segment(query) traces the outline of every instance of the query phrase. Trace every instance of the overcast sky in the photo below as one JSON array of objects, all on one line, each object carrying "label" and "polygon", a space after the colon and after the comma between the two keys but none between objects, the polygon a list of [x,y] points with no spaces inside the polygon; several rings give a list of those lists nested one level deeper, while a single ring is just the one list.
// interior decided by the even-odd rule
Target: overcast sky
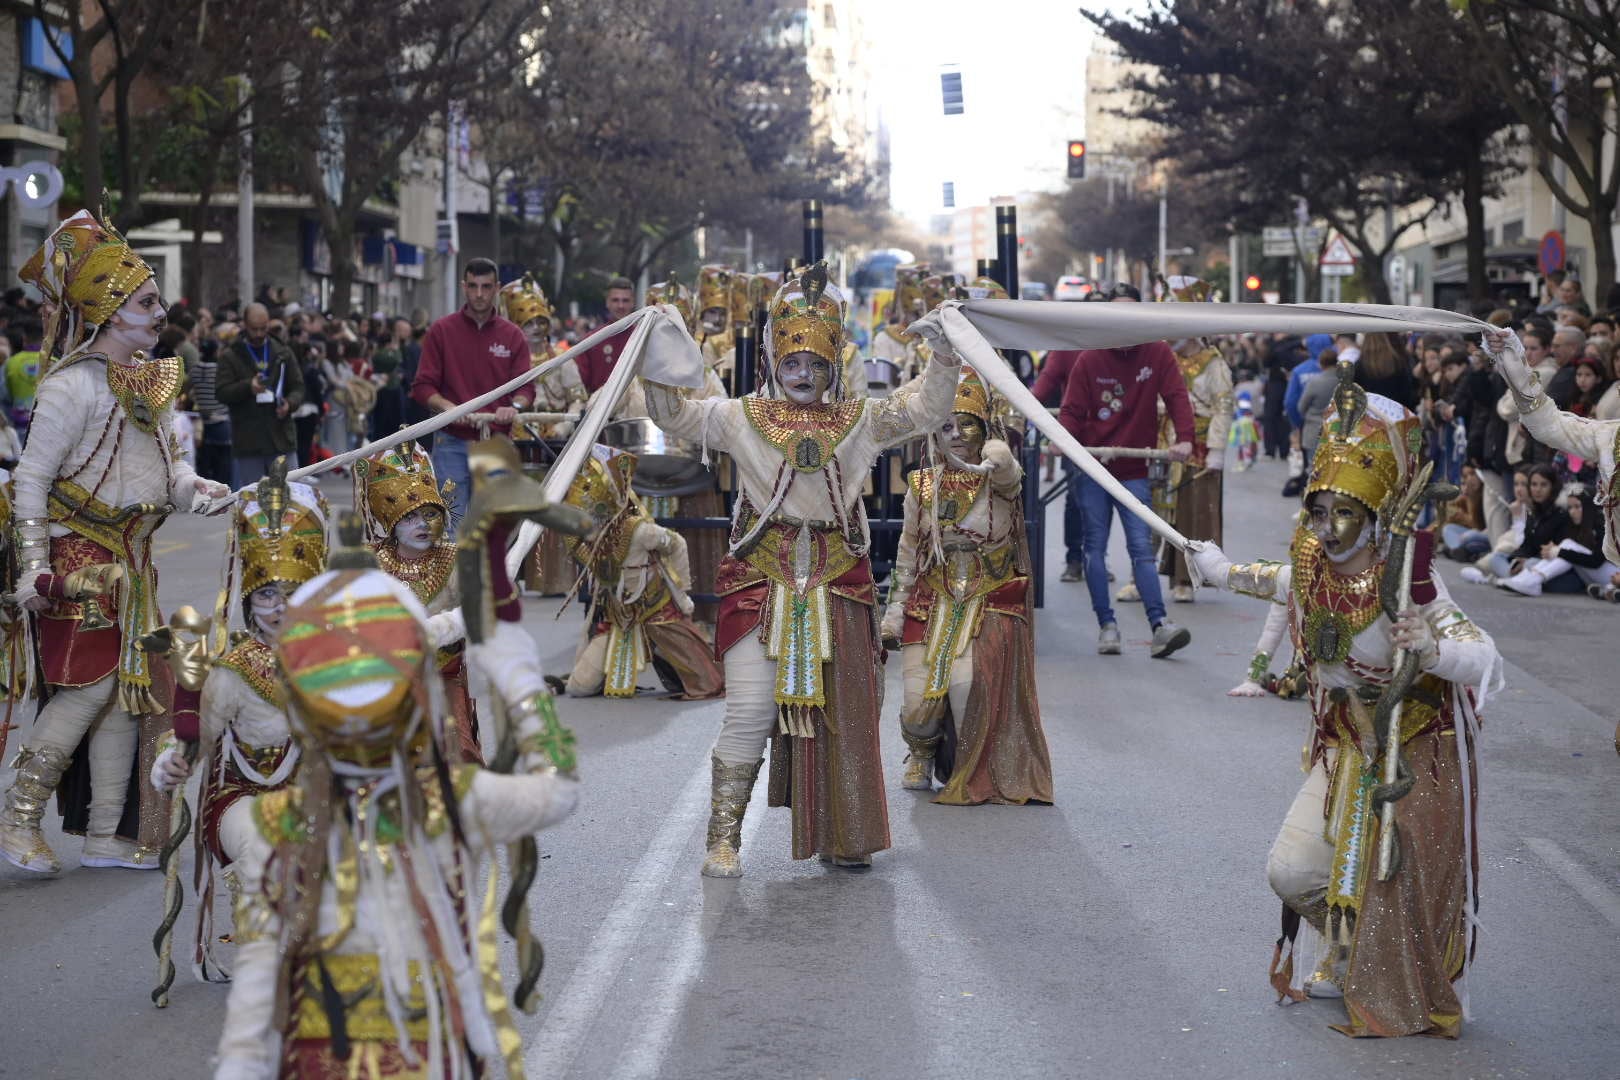
[{"label": "overcast sky", "polygon": [[[878,93],[891,134],[893,206],[901,213],[924,222],[942,209],[942,181],[955,181],[957,207],[987,202],[993,196],[1052,188],[1063,179],[1067,139],[1084,137],[1084,63],[1093,33],[1076,0],[862,0],[862,12],[878,49],[877,72]],[[953,64],[962,71],[965,115],[944,117],[939,76]],[[1145,6],[1144,0],[1087,1],[1087,9],[1121,11]]]}]

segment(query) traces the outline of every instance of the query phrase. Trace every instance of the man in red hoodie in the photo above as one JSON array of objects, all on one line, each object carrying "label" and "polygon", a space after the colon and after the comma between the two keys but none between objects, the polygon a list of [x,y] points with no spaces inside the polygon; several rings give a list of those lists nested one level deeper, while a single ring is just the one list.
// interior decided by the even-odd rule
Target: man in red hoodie
[{"label": "man in red hoodie", "polygon": [[[410,398],[434,413],[443,413],[530,371],[530,352],[526,336],[518,326],[496,313],[495,304],[499,285],[497,264],[486,258],[472,258],[466,265],[462,279],[464,307],[435,321],[425,336]],[[454,422],[437,433],[431,453],[435,476],[440,484],[449,479],[456,485],[449,497],[453,523],[465,513],[471,488],[467,448],[481,436],[477,425]],[[493,432],[507,435],[518,411],[526,411],[533,399],[533,386],[526,385],[486,408],[494,414]]]},{"label": "man in red hoodie", "polygon": [[[1084,350],[1075,359],[1065,387],[1058,419],[1084,446],[1150,448],[1157,446],[1159,400],[1163,401],[1174,426],[1177,440],[1169,452],[1178,461],[1190,457],[1194,438],[1194,416],[1186,385],[1172,351],[1166,342],[1153,342],[1126,348]],[[1190,632],[1169,622],[1157,573],[1150,531],[1146,523],[1125,509],[1094,480],[1081,474],[1070,479],[1078,485],[1084,531],[1085,577],[1100,628],[1098,653],[1113,656],[1121,652],[1121,637],[1109,594],[1105,562],[1114,511],[1119,510],[1135,583],[1153,630],[1151,655],[1165,658],[1191,642]],[[1105,463],[1110,472],[1143,503],[1151,503],[1146,459],[1114,457]],[[1115,287],[1113,302],[1140,300],[1135,288],[1125,285]]]}]

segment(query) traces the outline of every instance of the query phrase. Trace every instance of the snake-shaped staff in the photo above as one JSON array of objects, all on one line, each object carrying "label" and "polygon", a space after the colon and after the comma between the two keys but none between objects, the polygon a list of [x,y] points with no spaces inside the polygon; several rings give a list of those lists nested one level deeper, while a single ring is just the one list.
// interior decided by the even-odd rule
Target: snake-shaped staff
[{"label": "snake-shaped staff", "polygon": [[[1392,677],[1379,695],[1374,714],[1374,733],[1382,749],[1381,782],[1372,790],[1371,797],[1381,820],[1377,869],[1377,880],[1389,881],[1401,868],[1394,804],[1411,791],[1414,778],[1402,752],[1401,705],[1421,674],[1419,654],[1407,648],[1397,649]],[[1404,492],[1393,494],[1382,515],[1391,530],[1390,548],[1380,585],[1380,602],[1385,615],[1394,622],[1410,604],[1415,551],[1414,527],[1423,508],[1431,502],[1450,500],[1461,493],[1454,484],[1431,481],[1433,462],[1426,462]]]},{"label": "snake-shaped staff", "polygon": [[[186,605],[173,612],[168,625],[140,638],[138,646],[151,655],[164,658],[175,675],[177,686],[173,713],[175,734],[188,767],[196,762],[200,737],[199,697],[211,663],[207,643],[212,620]],[[158,961],[158,984],[150,994],[155,1007],[165,1008],[176,971],[172,959],[173,928],[182,910],[183,888],[179,879],[179,851],[191,830],[192,816],[182,787],[175,792],[171,808],[169,834],[160,852],[160,865],[164,875],[164,913],[152,941]]]},{"label": "snake-shaped staff", "polygon": [[[513,443],[494,438],[474,445],[469,455],[469,470],[473,479],[472,495],[457,538],[457,570],[468,642],[476,645],[485,639],[498,597],[492,596],[491,577],[506,577],[491,564],[503,559],[505,526],[522,519],[588,538],[594,529],[590,516],[572,506],[547,502],[539,484],[524,475]],[[544,967],[544,948],[532,930],[527,896],[538,869],[538,847],[532,835],[508,845],[509,887],[501,907],[502,924],[515,943],[520,975],[512,995],[514,1007],[532,1014],[539,1004],[536,988]],[[511,772],[519,756],[515,732],[506,715],[506,703],[496,693],[492,710],[499,737],[491,768],[498,772]]]}]

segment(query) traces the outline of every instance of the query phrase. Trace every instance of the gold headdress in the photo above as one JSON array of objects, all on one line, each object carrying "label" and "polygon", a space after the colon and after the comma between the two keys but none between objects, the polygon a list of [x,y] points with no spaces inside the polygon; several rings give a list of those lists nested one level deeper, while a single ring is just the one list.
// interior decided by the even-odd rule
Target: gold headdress
[{"label": "gold headdress", "polygon": [[645,300],[647,306],[666,304],[674,306],[679,312],[689,331],[695,333],[697,326],[697,311],[692,291],[671,272],[666,280],[649,286]]},{"label": "gold headdress", "polygon": [[894,299],[894,306],[903,324],[907,324],[926,313],[921,284],[924,277],[928,276],[929,269],[926,263],[903,264],[896,268],[896,281]]},{"label": "gold headdress", "polygon": [[842,302],[836,291],[830,288],[825,262],[818,262],[815,266],[803,269],[798,275],[785,281],[771,300],[766,334],[773,366],[781,358],[795,352],[808,351],[826,360],[837,371],[842,364],[845,335]]},{"label": "gold headdress", "polygon": [[976,373],[970,368],[965,367],[963,375],[957,387],[952,409],[952,413],[964,413],[977,417],[988,426],[991,422],[993,412],[988,391]]},{"label": "gold headdress", "polygon": [[19,279],[36,286],[53,308],[44,338],[47,354],[54,349],[59,359],[45,368],[56,366],[84,348],[100,328],[153,275],[153,271],[116,230],[99,222],[89,211],[85,210],[61,222],[19,272]]},{"label": "gold headdress", "polygon": [[960,279],[953,272],[926,276],[918,283],[925,313],[934,311],[943,301],[955,298],[955,291],[960,284]]},{"label": "gold headdress", "polygon": [[963,290],[968,299],[999,299],[1004,300],[1010,298],[1006,289],[998,282],[991,278],[982,276],[967,284]]},{"label": "gold headdress", "polygon": [[291,482],[272,473],[239,499],[235,516],[241,574],[240,590],[244,597],[267,585],[282,584],[290,593],[325,569],[327,550],[326,533],[327,505],[323,494],[309,484]]},{"label": "gold headdress", "polygon": [[1213,287],[1205,280],[1189,275],[1173,275],[1165,279],[1166,293],[1165,300],[1172,300],[1176,302],[1208,302],[1212,300]]},{"label": "gold headdress", "polygon": [[763,284],[756,287],[755,282],[759,280],[756,276],[748,273],[739,272],[733,274],[730,298],[730,317],[734,325],[752,322],[755,308],[763,305],[768,288]]},{"label": "gold headdress", "polygon": [[452,482],[447,481],[442,490],[438,486],[429,455],[412,439],[355,463],[356,505],[367,519],[368,529],[374,539],[386,538],[402,518],[413,511],[425,507],[435,507],[448,518],[447,494],[452,490]]},{"label": "gold headdress", "polygon": [[1333,403],[1323,417],[1323,432],[1304,491],[1306,502],[1317,492],[1328,491],[1352,497],[1377,513],[1391,494],[1404,490],[1412,467],[1420,460],[1421,422],[1408,410],[1389,399],[1370,395],[1353,382],[1354,364],[1343,360],[1337,367],[1339,382]]},{"label": "gold headdress", "polygon": [[523,277],[508,283],[501,288],[500,295],[502,314],[520,327],[537,318],[550,319],[553,312],[552,305],[531,273],[525,273]]},{"label": "gold headdress", "polygon": [[721,265],[705,265],[700,269],[698,282],[696,308],[699,314],[712,308],[730,312],[733,300],[734,280],[738,275],[729,267]]},{"label": "gold headdress", "polygon": [[590,514],[599,522],[612,517],[636,499],[631,486],[639,459],[633,454],[597,443],[572,483],[565,498],[567,503]]}]

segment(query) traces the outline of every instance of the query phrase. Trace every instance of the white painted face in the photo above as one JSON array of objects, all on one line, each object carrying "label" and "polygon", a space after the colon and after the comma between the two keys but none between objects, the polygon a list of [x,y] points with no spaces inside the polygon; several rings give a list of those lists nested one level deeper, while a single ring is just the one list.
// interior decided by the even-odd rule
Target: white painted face
[{"label": "white painted face", "polygon": [[109,319],[98,336],[100,340],[125,347],[131,352],[150,349],[155,346],[166,319],[166,311],[154,279],[148,278]]},{"label": "white painted face", "polygon": [[251,593],[249,599],[250,609],[255,632],[272,639],[279,634],[288,605],[286,596],[281,585],[273,584],[258,588]]},{"label": "white painted face", "polygon": [[444,517],[436,507],[426,507],[411,511],[397,523],[392,533],[398,546],[414,551],[425,551],[436,543],[442,535],[444,526]]},{"label": "white painted face", "polygon": [[827,360],[810,351],[799,351],[787,355],[778,362],[776,378],[786,398],[795,404],[804,405],[819,403],[831,385],[832,379],[832,368]]},{"label": "white painted face", "polygon": [[522,328],[532,354],[539,355],[549,352],[550,342],[550,320],[542,317],[537,317],[526,322]]},{"label": "white painted face", "polygon": [[717,307],[711,307],[703,310],[700,316],[702,328],[709,333],[718,333],[724,330],[728,322],[728,313],[726,309]]}]

